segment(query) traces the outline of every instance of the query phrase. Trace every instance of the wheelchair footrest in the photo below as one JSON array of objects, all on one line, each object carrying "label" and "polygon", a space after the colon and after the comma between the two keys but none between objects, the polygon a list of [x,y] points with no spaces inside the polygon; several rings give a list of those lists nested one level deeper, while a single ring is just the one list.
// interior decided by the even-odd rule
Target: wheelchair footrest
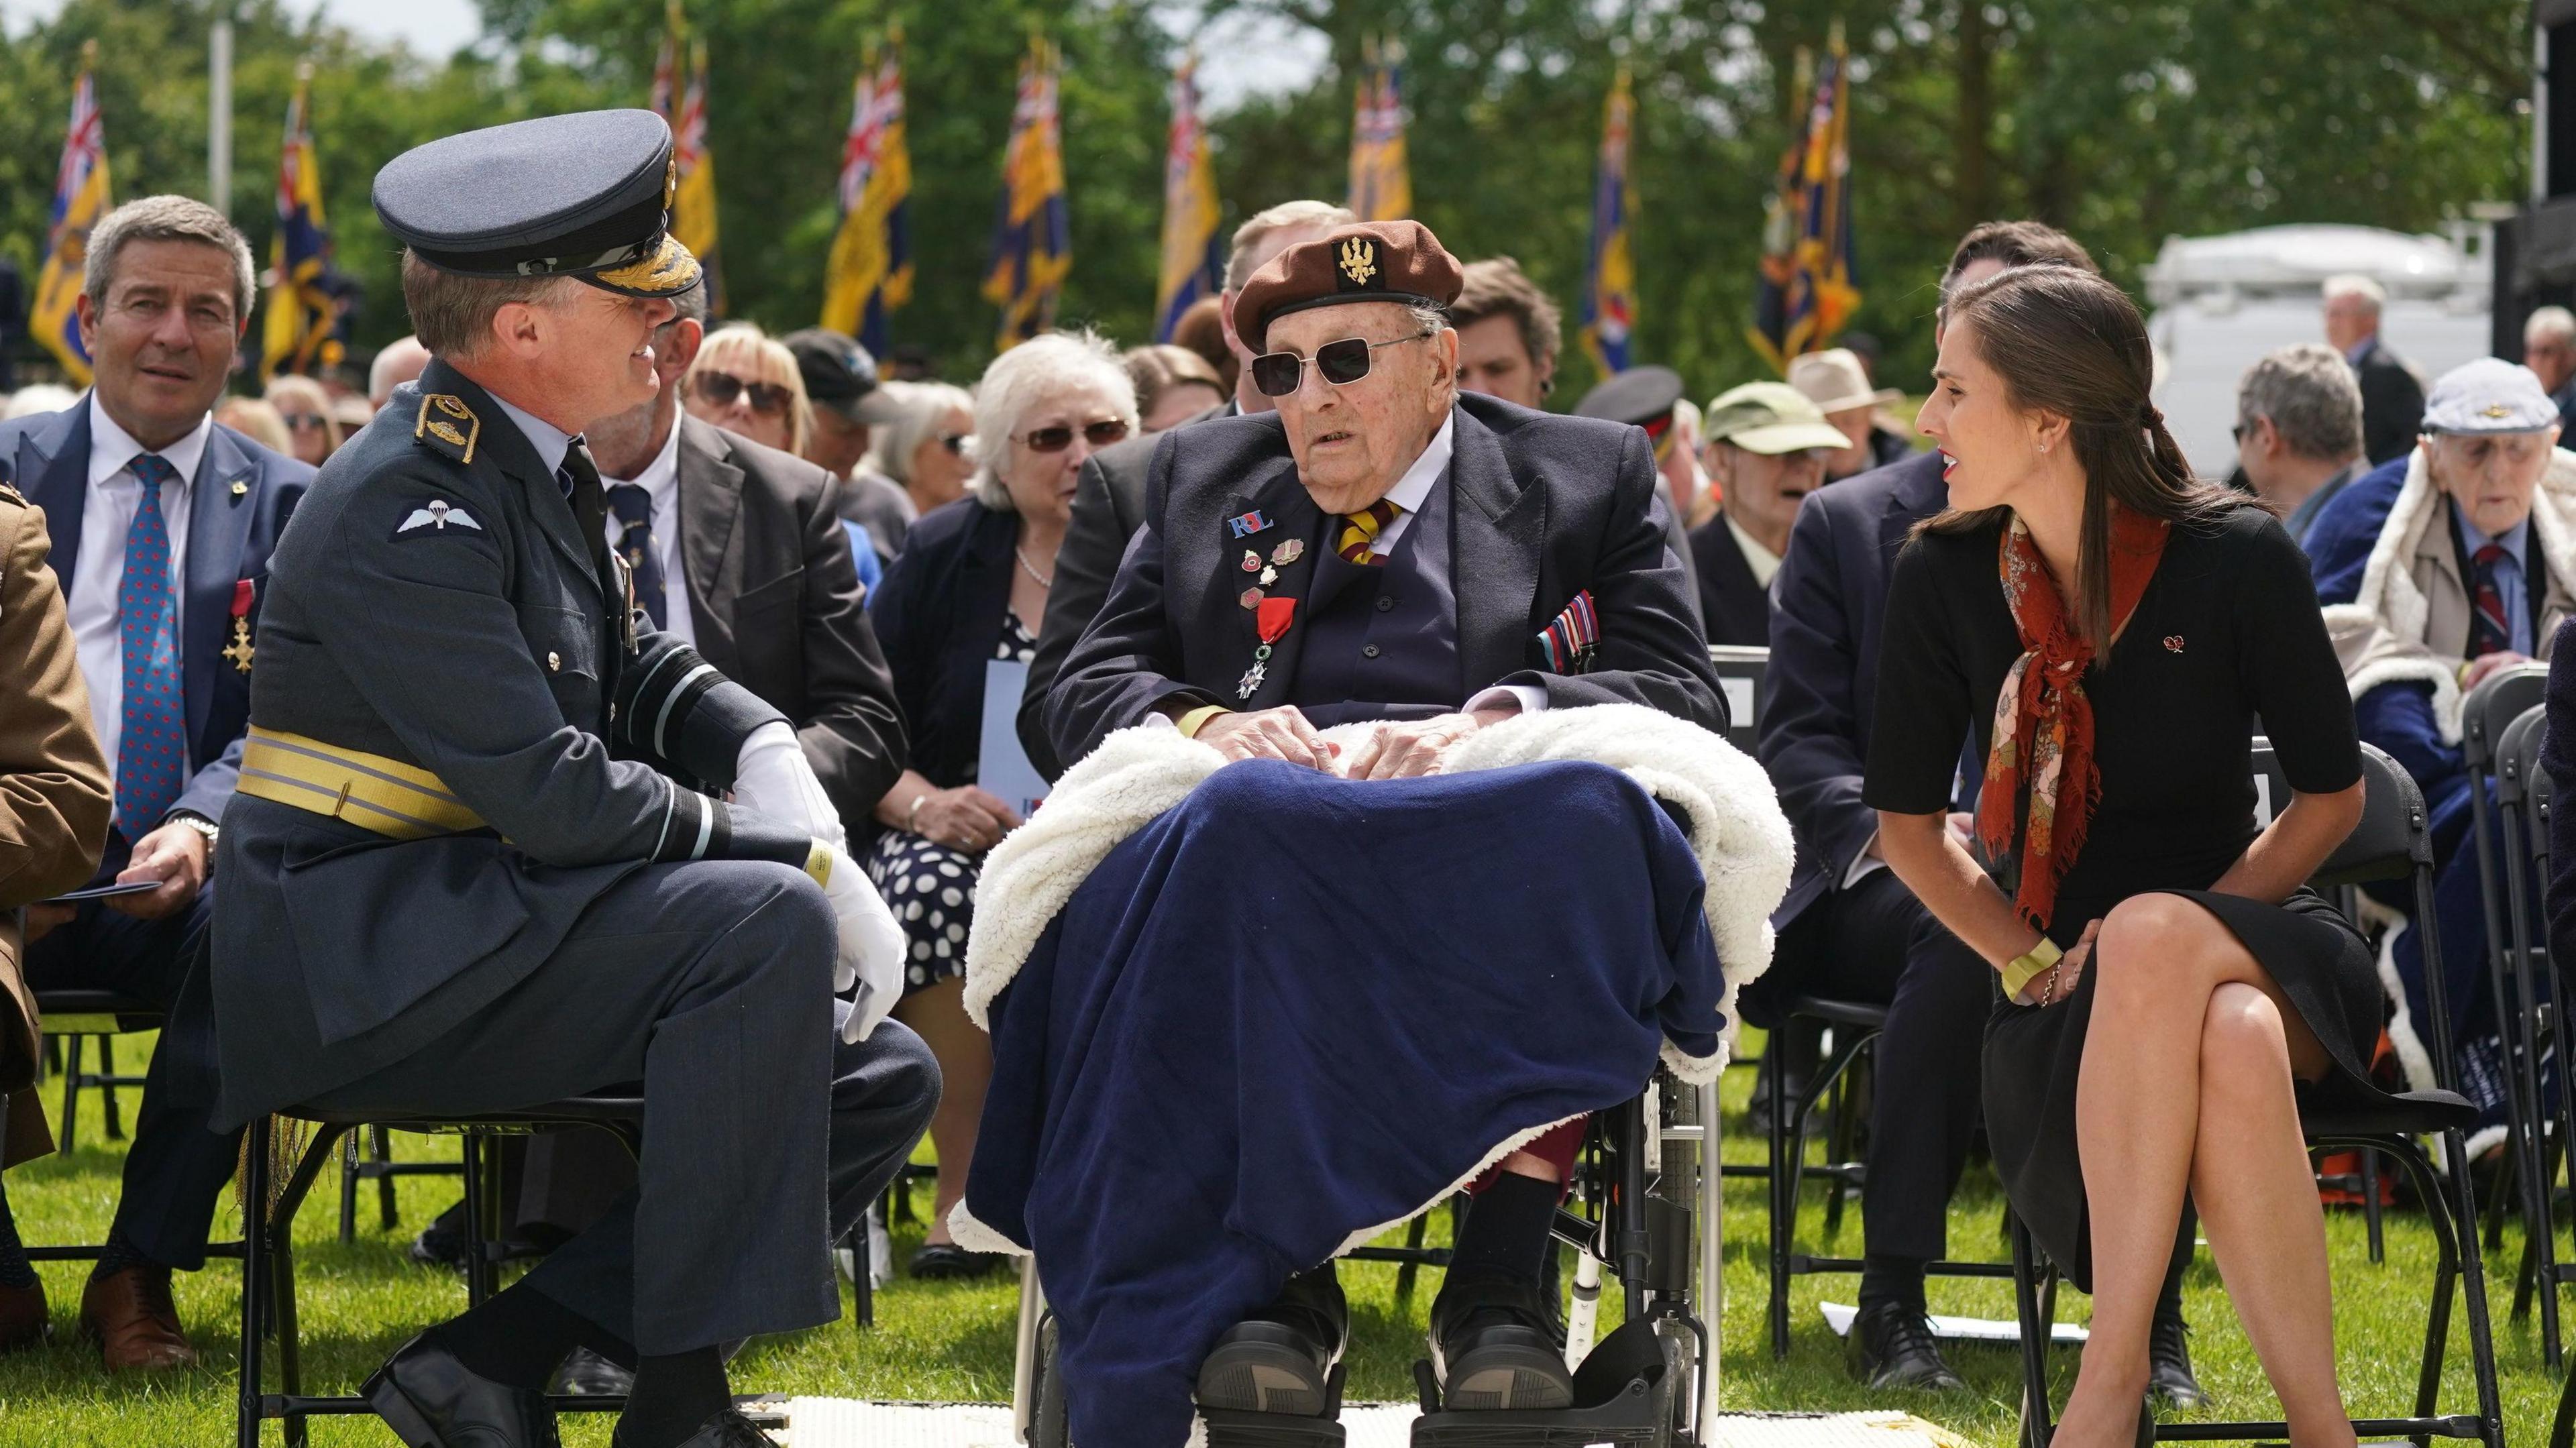
[{"label": "wheelchair footrest", "polygon": [[1253,1413],[1216,1410],[1204,1412],[1209,1448],[1342,1448],[1347,1439],[1343,1425],[1331,1418],[1305,1417],[1276,1413]]},{"label": "wheelchair footrest", "polygon": [[1412,1448],[1633,1448],[1658,1448],[1670,1442],[1674,1419],[1675,1365],[1658,1340],[1649,1321],[1627,1323],[1597,1346],[1576,1375],[1576,1407],[1553,1410],[1440,1410],[1430,1363],[1417,1361],[1415,1372],[1426,1410],[1413,1424]]}]

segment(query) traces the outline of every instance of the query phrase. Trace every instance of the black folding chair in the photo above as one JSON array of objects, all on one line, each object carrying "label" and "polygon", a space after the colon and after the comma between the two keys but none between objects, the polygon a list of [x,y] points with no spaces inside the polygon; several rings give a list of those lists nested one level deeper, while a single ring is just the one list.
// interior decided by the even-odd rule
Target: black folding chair
[{"label": "black folding chair", "polygon": [[[2532,1186],[2542,1176],[2539,1140],[2547,1117],[2537,1098],[2537,1058],[2531,1035],[2534,1024],[2516,999],[2507,914],[2509,894],[2522,873],[2511,849],[2499,856],[2490,837],[2498,802],[2489,795],[2511,787],[2498,767],[2497,751],[2511,723],[2543,701],[2547,675],[2546,665],[2532,664],[2499,669],[2468,694],[2462,705],[2462,753],[2468,781],[2491,999],[2505,1056],[2509,1161],[2528,1240],[2547,1237],[2547,1189]],[[2561,1353],[2560,1327],[2554,1302],[2543,1310],[2544,1353],[2554,1367]],[[2501,1192],[2488,1206],[2487,1244],[2499,1246],[2506,1199]],[[2527,1301],[2517,1307],[2517,1318],[2527,1309]]]},{"label": "black folding chair", "polygon": [[1708,653],[1719,680],[1730,721],[1723,737],[1748,756],[1755,754],[1760,714],[1765,700],[1769,649],[1756,646],[1710,645]]},{"label": "black folding chair", "polygon": [[2527,1317],[2535,1295],[2540,1302],[2545,1362],[2554,1369],[2562,1359],[2557,1287],[2576,1278],[2576,1267],[2557,1261],[2554,1212],[2555,1157],[2568,1138],[2552,1126],[2543,1093],[2542,1065],[2554,1053],[2558,1007],[2545,944],[2534,941],[2531,924],[2548,866],[2545,805],[2551,786],[2538,761],[2546,726],[2545,707],[2534,704],[2506,726],[2493,752],[2497,815],[2503,847],[2499,853],[2509,918],[2505,954],[2514,1025],[2507,1029],[2523,1044],[2510,1062],[2513,1093],[2530,1108],[2529,1127],[2518,1134],[2526,1149],[2516,1160],[2526,1227],[2525,1249],[2517,1272],[2513,1313],[2517,1321]]},{"label": "black folding chair", "polygon": [[[2503,1438],[2496,1366],[2481,1257],[2476,1249],[2477,1212],[2464,1136],[2476,1110],[2451,1089],[2408,1092],[2387,1107],[2302,1111],[2302,1128],[2311,1146],[2375,1150],[2397,1161],[2413,1181],[2437,1240],[2438,1260],[2413,1415],[2354,1420],[2360,1438],[2468,1439],[2500,1448]],[[2432,920],[2434,862],[2426,806],[2412,779],[2383,752],[2363,746],[2366,805],[2362,821],[2314,878],[2318,888],[2411,878],[2418,920]],[[2057,1275],[2017,1217],[2012,1232],[2024,1383],[2023,1448],[2045,1448],[2052,1433],[2047,1363]],[[2477,1399],[2474,1415],[2437,1412],[2455,1288],[2465,1303]],[[2455,1069],[2437,937],[2428,930],[2424,941],[2431,1022],[2427,1024],[2438,1076],[2448,1084]],[[2287,1438],[2286,1423],[2275,1421],[2157,1424],[2157,1441],[2233,1441]],[[2258,744],[2253,763],[2272,800],[2289,800],[2289,783],[2266,744]],[[2422,1135],[2439,1137],[2449,1169],[2446,1181],[2417,1141]]]},{"label": "black folding chair", "polygon": [[[79,1099],[81,1092],[95,1090],[101,1095],[107,1138],[121,1141],[125,1135],[117,1090],[143,1087],[144,1076],[119,1073],[113,1050],[117,1036],[159,1030],[164,1016],[159,1006],[147,1000],[106,990],[64,989],[36,991],[38,1012],[50,1049],[58,1052],[62,1089],[58,1147],[66,1156],[75,1149]],[[86,1047],[94,1041],[98,1052],[98,1069],[85,1069]]]}]

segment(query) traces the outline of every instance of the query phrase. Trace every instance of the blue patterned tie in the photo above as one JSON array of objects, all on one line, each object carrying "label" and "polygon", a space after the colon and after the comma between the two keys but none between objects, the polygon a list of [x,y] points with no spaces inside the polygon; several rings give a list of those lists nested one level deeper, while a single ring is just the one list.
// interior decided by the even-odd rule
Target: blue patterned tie
[{"label": "blue patterned tie", "polygon": [[641,485],[622,483],[606,487],[606,504],[622,527],[615,548],[626,564],[632,578],[636,602],[645,609],[657,629],[667,628],[666,582],[652,525],[650,494]]},{"label": "blue patterned tie", "polygon": [[161,486],[177,478],[175,467],[156,454],[135,457],[128,470],[141,485],[139,506],[127,534],[118,602],[122,661],[122,705],[116,781],[116,816],[130,842],[156,828],[180,794],[186,770],[184,703],[175,627],[176,601],[171,581],[171,542],[161,500]]}]

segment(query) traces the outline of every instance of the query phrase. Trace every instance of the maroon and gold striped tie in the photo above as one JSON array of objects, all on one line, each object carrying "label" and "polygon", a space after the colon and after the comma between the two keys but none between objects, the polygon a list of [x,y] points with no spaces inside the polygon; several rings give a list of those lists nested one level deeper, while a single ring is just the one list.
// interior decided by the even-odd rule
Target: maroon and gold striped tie
[{"label": "maroon and gold striped tie", "polygon": [[1371,552],[1376,537],[1404,510],[1390,500],[1382,499],[1357,515],[1341,515],[1344,526],[1337,545],[1337,553],[1344,561],[1361,566],[1383,566],[1384,556]]}]

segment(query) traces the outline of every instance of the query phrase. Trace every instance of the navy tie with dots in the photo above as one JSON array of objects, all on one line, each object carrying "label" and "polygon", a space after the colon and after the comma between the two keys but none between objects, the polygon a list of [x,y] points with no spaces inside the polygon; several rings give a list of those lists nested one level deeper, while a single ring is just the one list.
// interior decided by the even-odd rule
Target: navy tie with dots
[{"label": "navy tie with dots", "polygon": [[180,795],[186,771],[184,695],[176,641],[176,601],[171,579],[171,541],[161,499],[162,486],[178,478],[174,466],[156,454],[139,455],[127,469],[141,485],[139,505],[127,534],[118,600],[122,665],[122,705],[115,794],[117,819],[129,842],[156,828]]},{"label": "navy tie with dots", "polygon": [[606,487],[606,504],[621,526],[615,548],[631,573],[636,601],[647,613],[656,629],[666,628],[666,587],[658,547],[652,530],[651,503],[649,492],[637,484],[621,483]]},{"label": "navy tie with dots", "polygon": [[2509,555],[2502,545],[2490,542],[2481,546],[2473,556],[2474,594],[2469,654],[2472,659],[2511,649],[2512,629],[2497,578],[2497,565]]}]

